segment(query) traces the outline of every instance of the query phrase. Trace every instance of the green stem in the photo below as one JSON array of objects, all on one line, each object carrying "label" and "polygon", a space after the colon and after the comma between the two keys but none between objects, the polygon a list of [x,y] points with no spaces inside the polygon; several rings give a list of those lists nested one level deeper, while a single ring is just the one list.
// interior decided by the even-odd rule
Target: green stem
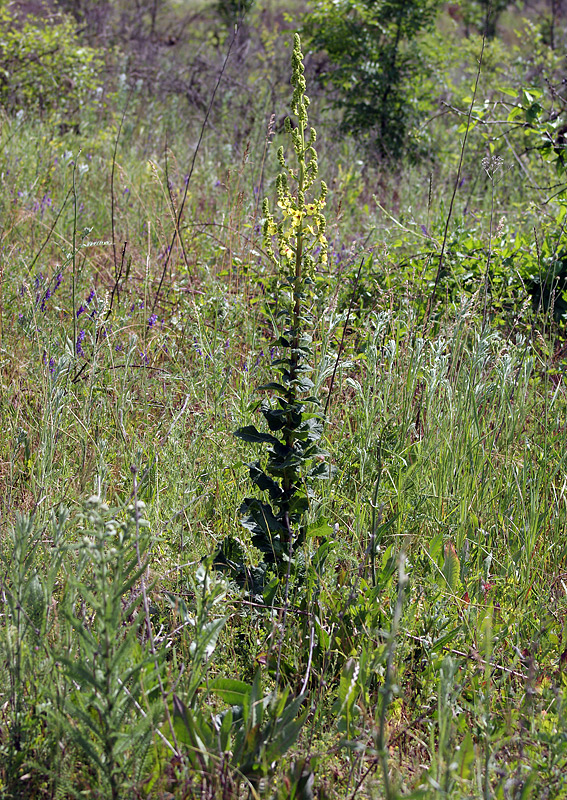
[{"label": "green stem", "polygon": [[[297,377],[300,360],[299,351],[301,315],[302,270],[303,252],[303,219],[301,218],[299,224],[296,240],[295,267],[295,272],[293,284],[293,309],[291,323],[291,330],[292,334],[291,345],[292,351],[290,355],[290,385],[287,400],[291,406],[295,405],[297,398],[297,391],[294,382]],[[298,122],[300,137],[300,145],[301,151],[298,155],[299,166],[298,185],[298,197],[303,196],[305,179],[305,126],[301,118]],[[293,447],[294,437],[291,428],[293,428],[290,409],[289,428],[286,438],[286,446]],[[290,479],[285,476],[283,485],[284,491],[294,493],[295,487]]]}]

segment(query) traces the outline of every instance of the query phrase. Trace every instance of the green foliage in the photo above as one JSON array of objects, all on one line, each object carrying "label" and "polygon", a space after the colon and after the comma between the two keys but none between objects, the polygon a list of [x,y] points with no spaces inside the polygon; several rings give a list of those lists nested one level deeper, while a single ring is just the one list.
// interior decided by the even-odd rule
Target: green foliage
[{"label": "green foliage", "polygon": [[210,790],[224,784],[226,791],[237,791],[238,784],[244,779],[251,790],[251,796],[255,796],[261,781],[273,775],[275,766],[295,743],[305,722],[307,711],[300,712],[305,699],[301,696],[290,700],[288,688],[281,693],[276,691],[263,695],[259,670],[251,685],[235,679],[218,678],[209,682],[208,689],[231,707],[209,719],[201,710],[191,710],[178,697],[174,697],[175,730],[189,761]]},{"label": "green foliage", "polygon": [[220,18],[227,27],[230,27],[240,23],[244,17],[254,4],[254,0],[217,0],[216,5],[216,11]]},{"label": "green foliage", "polygon": [[[438,42],[436,93],[445,102],[427,123],[438,146],[436,164],[375,166],[348,136],[317,142],[317,157],[330,185],[326,206],[316,186],[299,55],[294,55],[294,121],[286,133],[279,117],[288,70],[287,26],[296,26],[302,3],[269,3],[249,10],[247,47],[235,48],[194,162],[193,144],[204,114],[183,114],[187,100],[201,111],[219,63],[219,38],[210,25],[217,4],[148,3],[72,3],[92,41],[123,42],[125,79],[153,85],[142,106],[135,90],[119,135],[81,109],[81,158],[32,110],[3,120],[0,274],[0,553],[0,795],[8,800],[126,797],[310,800],[314,797],[563,798],[567,791],[566,415],[564,314],[566,299],[563,47],[551,52],[533,4],[524,4],[525,22],[502,13],[498,29],[507,37],[486,42],[476,100],[468,114],[482,43],[451,4],[438,14],[435,34],[411,40],[427,61]],[[151,545],[131,510],[132,463],[139,465],[138,493],[156,536]],[[108,498],[118,511],[87,503],[86,516],[49,513],[62,499],[77,508],[84,491]],[[446,253],[430,327],[421,324],[443,245]],[[320,130],[334,119],[321,95],[308,107]],[[260,453],[250,472],[256,491],[243,489],[241,451]],[[280,164],[276,198],[262,213],[260,200]],[[213,571],[209,552],[223,542],[214,564],[236,578],[244,594]],[[155,311],[150,303],[171,245],[171,255]],[[272,165],[271,150],[292,134],[292,146]],[[245,495],[248,538],[235,512]],[[334,386],[324,419],[319,405],[332,377]],[[325,66],[320,54],[310,54],[305,70]],[[179,215],[189,167],[193,170],[182,219]],[[461,143],[468,126],[470,131],[458,179]],[[256,422],[259,384],[267,398]],[[350,281],[353,260],[362,265],[354,287]],[[330,479],[317,484],[316,467]]]},{"label": "green foliage", "polygon": [[162,656],[148,653],[140,641],[147,611],[143,606],[144,590],[139,587],[147,568],[145,560],[149,543],[148,522],[139,516],[145,505],[141,502],[129,507],[126,520],[120,521],[98,497],[93,496],[86,504],[81,539],[75,549],[78,556],[77,573],[70,577],[74,591],[68,598],[66,617],[75,635],[73,644],[60,658],[67,684],[67,695],[60,701],[66,733],[80,751],[84,760],[97,774],[105,796],[117,800],[140,775],[161,704],[155,697]]},{"label": "green foliage", "polygon": [[36,112],[43,116],[57,113],[62,120],[73,116],[90,101],[99,85],[103,60],[101,52],[78,42],[74,22],[68,16],[36,17],[31,15],[21,19],[4,4],[0,10],[0,103],[10,114],[23,109]]},{"label": "green foliage", "polygon": [[433,24],[439,5],[438,0],[416,1],[398,0],[342,0],[338,3],[322,0],[306,18],[304,29],[309,36],[313,47],[326,53],[328,60],[320,76],[323,85],[334,90],[334,105],[342,111],[342,129],[361,137],[381,158],[396,160],[406,154],[417,155],[411,140],[411,128],[420,121],[428,105],[420,84],[427,67],[418,47],[419,35]]},{"label": "green foliage", "polygon": [[[52,705],[52,687],[49,681],[53,668],[52,654],[45,645],[53,623],[50,614],[54,589],[64,553],[63,536],[68,514],[62,507],[52,518],[53,549],[50,556],[43,548],[42,531],[33,515],[19,515],[1,543],[1,562],[3,570],[1,586],[4,603],[3,626],[0,638],[1,651],[7,667],[6,700],[4,719],[8,727],[0,738],[0,786],[4,785],[7,797],[31,797],[46,781],[50,760],[53,767],[57,760],[56,743],[48,734],[48,712]],[[43,763],[23,792],[22,779],[34,761]]]},{"label": "green foliage", "polygon": [[191,663],[190,678],[184,694],[184,702],[191,707],[195,706],[197,693],[206,679],[208,669],[221,632],[227,620],[226,616],[216,616],[215,611],[226,595],[227,588],[225,582],[216,575],[210,572],[209,565],[206,561],[199,566],[189,581],[189,587],[194,598],[194,607],[189,607],[183,598],[172,595],[169,596],[169,602],[178,612],[183,624],[190,626],[194,636],[190,646]]}]

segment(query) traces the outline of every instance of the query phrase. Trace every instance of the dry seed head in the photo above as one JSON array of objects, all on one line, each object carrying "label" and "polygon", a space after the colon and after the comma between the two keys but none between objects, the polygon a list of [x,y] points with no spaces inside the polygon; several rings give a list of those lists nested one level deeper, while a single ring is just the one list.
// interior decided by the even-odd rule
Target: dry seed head
[{"label": "dry seed head", "polygon": [[502,167],[504,163],[504,159],[500,156],[495,156],[491,155],[483,158],[482,161],[482,165],[484,169],[487,173],[490,178]]}]

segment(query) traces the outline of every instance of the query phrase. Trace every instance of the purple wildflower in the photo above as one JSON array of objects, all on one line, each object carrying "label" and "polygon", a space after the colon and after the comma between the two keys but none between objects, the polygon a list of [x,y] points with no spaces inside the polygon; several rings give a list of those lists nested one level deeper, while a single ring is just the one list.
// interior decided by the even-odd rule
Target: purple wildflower
[{"label": "purple wildflower", "polygon": [[83,306],[82,303],[76,313],[77,318],[79,318],[81,314],[85,312],[86,310],[85,306]]},{"label": "purple wildflower", "polygon": [[91,290],[86,301],[87,304],[90,304],[92,301],[95,295],[95,293],[94,289],[91,289]]},{"label": "purple wildflower", "polygon": [[148,327],[152,328],[157,320],[158,318],[157,314],[153,313],[148,320]]},{"label": "purple wildflower", "polygon": [[77,356],[85,356],[84,351],[82,347],[82,343],[84,340],[86,334],[84,330],[81,330],[78,335],[76,345],[76,352]]},{"label": "purple wildflower", "polygon": [[48,287],[45,293],[41,304],[41,309],[40,307],[41,312],[45,312],[46,308],[46,301],[50,298],[52,293],[50,288]]}]

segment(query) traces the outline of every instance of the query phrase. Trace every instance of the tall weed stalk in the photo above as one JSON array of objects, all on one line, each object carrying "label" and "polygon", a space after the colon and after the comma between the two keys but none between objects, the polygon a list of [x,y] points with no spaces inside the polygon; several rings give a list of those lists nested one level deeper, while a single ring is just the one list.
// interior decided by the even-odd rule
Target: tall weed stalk
[{"label": "tall weed stalk", "polygon": [[286,571],[291,562],[293,550],[305,539],[305,517],[311,502],[313,480],[329,476],[326,455],[318,445],[323,429],[323,420],[318,399],[312,395],[313,385],[310,364],[313,322],[309,309],[315,290],[315,270],[327,262],[326,221],[323,212],[328,190],[322,181],[318,195],[312,192],[318,173],[315,130],[308,125],[309,100],[305,92],[306,86],[300,40],[296,34],[292,58],[292,76],[293,94],[291,104],[295,127],[288,117],[284,126],[292,146],[293,168],[286,159],[283,146],[277,151],[281,170],[276,182],[278,219],[271,213],[268,199],[263,203],[265,248],[277,272],[277,289],[269,302],[280,334],[274,343],[282,355],[273,362],[277,378],[261,386],[259,390],[271,392],[272,401],[264,400],[259,407],[270,432],[260,431],[254,424],[238,429],[234,435],[247,442],[269,445],[266,464],[258,461],[250,464],[250,480],[268,499],[246,498],[242,504],[243,524],[252,533],[252,543],[263,553],[264,561]]}]

